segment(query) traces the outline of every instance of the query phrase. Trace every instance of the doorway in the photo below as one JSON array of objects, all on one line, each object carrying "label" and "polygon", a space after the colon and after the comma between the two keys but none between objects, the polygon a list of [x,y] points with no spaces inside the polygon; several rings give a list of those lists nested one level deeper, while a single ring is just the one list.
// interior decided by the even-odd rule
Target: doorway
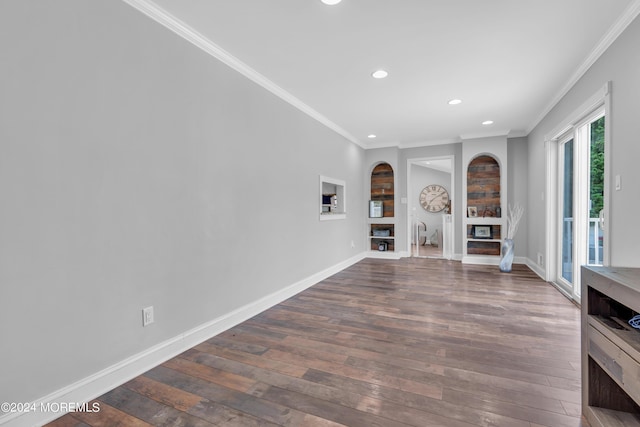
[{"label": "doorway", "polygon": [[408,201],[407,236],[408,250],[412,257],[429,258],[442,258],[451,259],[453,254],[453,230],[451,216],[452,205],[450,200],[454,200],[454,156],[443,156],[407,159],[407,195]]},{"label": "doorway", "polygon": [[573,299],[579,303],[581,299],[581,285],[580,268],[584,265],[597,266],[608,265],[608,229],[606,218],[608,194],[606,190],[607,140],[606,102],[597,107],[570,126],[556,138],[550,141],[548,146],[549,160],[550,194],[549,225],[551,232],[548,247],[549,252],[547,278]]}]

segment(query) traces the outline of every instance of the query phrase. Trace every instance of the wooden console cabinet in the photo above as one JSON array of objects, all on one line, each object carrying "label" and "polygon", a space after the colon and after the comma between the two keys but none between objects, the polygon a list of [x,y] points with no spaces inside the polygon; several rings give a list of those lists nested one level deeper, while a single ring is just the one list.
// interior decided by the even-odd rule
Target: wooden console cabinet
[{"label": "wooden console cabinet", "polygon": [[628,320],[640,313],[640,268],[592,267],[582,267],[582,411],[592,427],[640,426],[640,331],[629,326]]}]

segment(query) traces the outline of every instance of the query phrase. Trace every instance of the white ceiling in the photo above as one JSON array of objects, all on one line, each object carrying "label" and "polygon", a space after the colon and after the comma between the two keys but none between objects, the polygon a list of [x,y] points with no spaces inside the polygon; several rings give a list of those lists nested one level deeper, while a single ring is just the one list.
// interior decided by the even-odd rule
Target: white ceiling
[{"label": "white ceiling", "polygon": [[[184,36],[294,105],[363,147],[428,145],[488,135],[526,135],[598,56],[640,11],[639,0],[346,0],[335,6],[327,6],[316,0],[125,0]],[[390,77],[376,81],[369,75],[378,68],[387,69]],[[462,98],[463,104],[452,106],[446,102],[453,98]],[[494,120],[494,125],[482,126],[484,120]],[[368,139],[368,134],[376,134],[378,138]]]}]

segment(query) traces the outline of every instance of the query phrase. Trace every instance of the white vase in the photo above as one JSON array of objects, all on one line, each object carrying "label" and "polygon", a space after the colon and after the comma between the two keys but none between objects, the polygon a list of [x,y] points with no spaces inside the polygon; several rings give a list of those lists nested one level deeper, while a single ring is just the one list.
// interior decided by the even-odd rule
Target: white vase
[{"label": "white vase", "polygon": [[512,268],[512,265],[514,257],[514,243],[512,239],[505,238],[503,242],[501,247],[502,255],[499,266],[501,272],[511,272]]}]

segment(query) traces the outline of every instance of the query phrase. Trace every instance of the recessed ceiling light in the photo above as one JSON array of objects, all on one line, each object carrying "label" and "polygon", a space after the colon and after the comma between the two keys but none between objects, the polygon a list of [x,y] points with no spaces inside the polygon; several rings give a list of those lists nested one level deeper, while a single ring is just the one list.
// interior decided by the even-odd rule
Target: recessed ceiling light
[{"label": "recessed ceiling light", "polygon": [[321,0],[322,2],[323,3],[327,5],[335,5],[341,2],[341,0]]},{"label": "recessed ceiling light", "polygon": [[462,100],[458,99],[453,99],[447,102],[449,103],[447,104],[452,105],[457,105],[462,103]]},{"label": "recessed ceiling light", "polygon": [[490,125],[494,123],[492,120],[489,120],[482,122],[482,125],[486,125],[484,126]]},{"label": "recessed ceiling light", "polygon": [[368,135],[369,140],[370,139],[373,139],[377,137],[377,135],[373,134],[372,134]]},{"label": "recessed ceiling light", "polygon": [[372,73],[372,77],[376,78],[377,79],[382,79],[387,77],[388,76],[388,72],[384,70],[380,69]]}]

